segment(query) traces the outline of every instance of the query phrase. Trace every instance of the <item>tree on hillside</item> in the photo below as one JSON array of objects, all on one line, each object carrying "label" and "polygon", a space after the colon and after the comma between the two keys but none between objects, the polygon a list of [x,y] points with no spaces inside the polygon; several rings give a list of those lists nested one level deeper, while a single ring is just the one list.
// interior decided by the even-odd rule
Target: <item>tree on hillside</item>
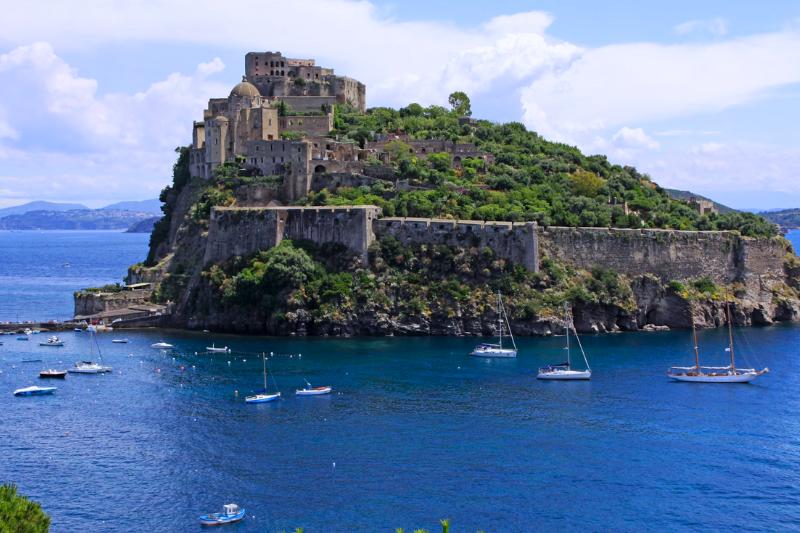
[{"label": "tree on hillside", "polygon": [[10,484],[5,484],[0,487],[0,533],[40,533],[49,531],[50,518],[42,509],[38,503],[31,501],[17,493],[16,485]]},{"label": "tree on hillside", "polygon": [[471,116],[471,106],[469,97],[463,91],[457,91],[450,94],[448,100],[453,112],[460,116]]}]

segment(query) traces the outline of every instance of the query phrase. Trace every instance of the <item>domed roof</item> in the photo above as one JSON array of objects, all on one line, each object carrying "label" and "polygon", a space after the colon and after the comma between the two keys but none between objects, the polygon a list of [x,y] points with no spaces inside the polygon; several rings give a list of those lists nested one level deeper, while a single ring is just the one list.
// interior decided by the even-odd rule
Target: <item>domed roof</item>
[{"label": "domed roof", "polygon": [[250,97],[256,97],[261,96],[256,86],[249,82],[243,77],[241,82],[234,87],[231,92],[229,96]]}]

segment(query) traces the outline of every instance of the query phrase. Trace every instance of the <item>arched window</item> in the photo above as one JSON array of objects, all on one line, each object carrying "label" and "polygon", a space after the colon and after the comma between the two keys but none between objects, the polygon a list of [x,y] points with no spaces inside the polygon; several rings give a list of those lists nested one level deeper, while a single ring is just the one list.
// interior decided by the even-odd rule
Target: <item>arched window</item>
[{"label": "arched window", "polygon": [[326,172],[326,169],[324,165],[317,165],[314,169],[314,173],[317,174],[321,174]]}]

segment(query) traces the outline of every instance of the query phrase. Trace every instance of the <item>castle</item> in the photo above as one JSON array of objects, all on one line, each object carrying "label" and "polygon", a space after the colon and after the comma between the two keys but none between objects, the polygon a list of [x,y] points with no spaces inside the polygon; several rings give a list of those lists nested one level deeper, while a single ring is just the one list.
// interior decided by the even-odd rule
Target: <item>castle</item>
[{"label": "castle", "polygon": [[[377,177],[390,179],[394,176],[389,166],[379,164],[387,162],[386,145],[390,138],[376,139],[361,146],[350,140],[342,141],[332,137],[334,105],[347,104],[364,112],[366,105],[366,88],[364,84],[348,77],[335,75],[333,69],[317,66],[314,59],[290,59],[277,52],[251,52],[245,55],[245,75],[226,98],[212,98],[203,113],[203,120],[194,122],[189,171],[193,177],[211,178],[217,165],[241,158],[247,170],[255,174],[282,177],[282,187],[274,199],[278,203],[291,203],[306,196],[309,192],[346,181],[350,185],[369,183]],[[396,135],[396,140],[406,140],[417,157],[424,158],[431,152],[450,152],[456,166],[466,157],[480,158],[490,164],[492,157],[470,144],[457,144],[446,140],[412,141]]]}]

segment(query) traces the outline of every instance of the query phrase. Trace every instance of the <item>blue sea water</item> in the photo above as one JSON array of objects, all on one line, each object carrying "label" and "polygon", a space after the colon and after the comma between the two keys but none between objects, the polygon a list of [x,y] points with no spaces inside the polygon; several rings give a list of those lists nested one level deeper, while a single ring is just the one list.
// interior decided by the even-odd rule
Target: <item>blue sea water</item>
[{"label": "blue sea water", "polygon": [[[87,333],[66,332],[64,348],[39,347],[44,333],[26,342],[0,335],[0,482],[14,482],[53,516],[53,532],[198,531],[197,516],[235,501],[248,509],[246,522],[230,529],[242,532],[284,531],[303,526],[308,532],[393,531],[395,527],[438,529],[439,518],[451,517],[454,531],[564,531],[720,530],[775,531],[800,528],[800,325],[737,330],[739,363],[770,367],[772,372],[749,385],[714,386],[671,383],[663,375],[668,366],[693,361],[688,332],[634,333],[583,337],[595,374],[591,383],[545,383],[535,380],[536,367],[563,360],[562,338],[518,339],[520,358],[506,362],[466,357],[476,338],[282,339],[164,331],[113,332],[98,336],[106,364],[114,365],[113,375],[69,375],[53,397],[15,398],[12,390],[35,383],[41,367],[66,368],[90,353]],[[0,318],[69,316],[73,289],[120,280],[128,265],[145,257],[147,236],[105,232],[0,232]],[[246,405],[242,398],[262,385],[260,352],[274,352],[268,367],[284,399],[276,404]],[[705,363],[725,364],[725,330],[699,332]],[[296,398],[293,391],[305,381],[333,385],[335,393],[328,397]],[[169,356],[149,347],[162,338],[177,346]],[[211,343],[233,347],[232,354],[202,354]],[[130,344],[111,344],[111,338],[125,335]],[[800,231],[788,235],[798,247]]]},{"label": "blue sea water", "polygon": [[106,231],[0,231],[0,321],[10,321],[67,319],[73,316],[73,292],[78,289],[122,281],[130,265],[145,259],[147,252],[149,234]]},{"label": "blue sea water", "polygon": [[800,230],[792,230],[787,233],[786,237],[792,242],[794,249],[796,253],[800,252]]},{"label": "blue sea water", "polygon": [[[800,530],[800,326],[783,325],[737,331],[740,363],[770,366],[771,373],[746,386],[669,383],[664,374],[668,366],[693,361],[688,332],[630,333],[582,338],[595,374],[591,382],[549,383],[535,380],[537,366],[563,360],[562,338],[519,338],[520,356],[515,360],[482,360],[465,355],[477,340],[460,338],[283,339],[146,331],[124,333],[130,344],[111,344],[118,332],[99,335],[105,362],[115,367],[113,375],[69,375],[53,397],[15,398],[12,390],[35,383],[40,367],[65,367],[88,355],[88,334],[67,332],[65,348],[46,348],[8,336],[0,350],[0,473],[52,513],[54,532],[198,531],[196,516],[232,501],[247,507],[247,521],[232,530],[243,532],[284,531],[303,526],[307,532],[394,531],[394,527],[438,529],[438,519],[450,517],[455,531],[515,532],[581,530],[593,531]],[[283,400],[275,404],[246,405],[242,396],[261,386],[261,351],[276,353],[267,362]],[[725,330],[700,332],[705,362],[725,364]],[[329,397],[295,398],[294,391],[306,378],[315,385],[333,385],[335,393]],[[233,348],[232,354],[195,355],[213,342]],[[166,355],[148,346],[162,338],[176,345],[175,354]],[[43,363],[21,363],[23,359],[41,357]]]}]

